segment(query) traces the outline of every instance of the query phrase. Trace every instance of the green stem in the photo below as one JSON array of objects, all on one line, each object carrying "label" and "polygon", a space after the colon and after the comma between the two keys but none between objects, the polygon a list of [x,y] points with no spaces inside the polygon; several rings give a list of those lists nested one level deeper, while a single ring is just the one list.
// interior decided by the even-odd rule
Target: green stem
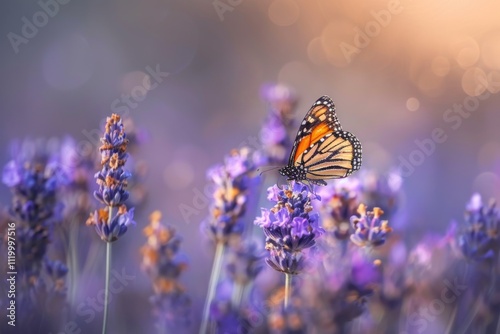
[{"label": "green stem", "polygon": [[[105,282],[105,290],[104,311],[102,331],[102,334],[106,334],[107,320],[108,315],[109,293],[109,288],[111,261],[111,242],[107,242],[106,245],[106,259]],[[110,205],[109,209],[108,224],[110,224],[112,217],[112,213],[113,209]]]},{"label": "green stem", "polygon": [[291,295],[291,287],[292,289],[291,283],[292,279],[292,275],[288,273],[286,273],[285,276],[285,288],[284,305],[285,309],[288,308],[289,303]]},{"label": "green stem", "polygon": [[225,246],[222,242],[218,242],[216,248],[212,270],[209,282],[208,290],[203,311],[203,315],[199,333],[202,334],[206,334],[207,329],[209,321],[209,316],[210,306],[214,297],[221,270],[222,264],[222,260]]}]

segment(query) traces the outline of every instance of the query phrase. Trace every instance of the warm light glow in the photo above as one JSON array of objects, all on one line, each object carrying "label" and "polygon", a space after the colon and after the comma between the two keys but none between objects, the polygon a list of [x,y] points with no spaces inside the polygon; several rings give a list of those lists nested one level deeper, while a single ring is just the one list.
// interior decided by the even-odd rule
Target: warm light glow
[{"label": "warm light glow", "polygon": [[450,62],[447,57],[442,56],[438,56],[433,59],[431,67],[434,74],[440,77],[443,77],[449,74],[450,70]]},{"label": "warm light glow", "polygon": [[414,97],[409,97],[406,103],[406,105],[407,109],[411,111],[415,111],[419,109],[420,105],[420,103],[418,99]]},{"label": "warm light glow", "polygon": [[483,69],[478,67],[474,67],[465,71],[462,77],[462,87],[465,93],[470,96],[477,96],[483,94],[488,86],[488,80],[486,74]]},{"label": "warm light glow", "polygon": [[289,26],[293,24],[299,19],[300,9],[296,2],[292,0],[275,0],[270,4],[268,12],[269,17],[271,21],[275,24],[279,26]]}]

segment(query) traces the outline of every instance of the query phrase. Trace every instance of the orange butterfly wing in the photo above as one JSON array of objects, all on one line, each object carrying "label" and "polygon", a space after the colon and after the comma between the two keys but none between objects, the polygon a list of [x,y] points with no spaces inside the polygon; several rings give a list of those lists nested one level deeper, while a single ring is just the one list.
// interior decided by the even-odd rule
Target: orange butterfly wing
[{"label": "orange butterfly wing", "polygon": [[358,139],[351,133],[343,130],[337,118],[333,101],[327,96],[321,96],[313,105],[305,116],[299,128],[289,159],[288,165],[280,170],[281,175],[288,176],[288,180],[294,180],[298,181],[305,180],[315,184],[326,185],[325,179],[344,178],[360,168],[362,159],[362,149]]},{"label": "orange butterfly wing", "polygon": [[335,106],[332,100],[327,96],[322,96],[316,101],[305,116],[304,119],[299,128],[289,161],[290,166],[294,165],[298,158],[302,155],[304,151],[323,137],[330,132],[341,131],[342,129],[335,113]]}]

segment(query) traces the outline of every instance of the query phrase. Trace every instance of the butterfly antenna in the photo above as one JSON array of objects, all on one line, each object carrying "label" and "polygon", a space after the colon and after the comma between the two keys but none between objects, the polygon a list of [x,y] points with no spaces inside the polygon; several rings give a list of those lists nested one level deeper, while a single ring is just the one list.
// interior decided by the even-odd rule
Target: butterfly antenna
[{"label": "butterfly antenna", "polygon": [[270,167],[263,170],[260,168],[257,169],[258,173],[260,171],[259,175],[260,177],[263,173],[268,172],[272,170],[273,170],[283,167],[281,166],[268,166],[266,167]]}]

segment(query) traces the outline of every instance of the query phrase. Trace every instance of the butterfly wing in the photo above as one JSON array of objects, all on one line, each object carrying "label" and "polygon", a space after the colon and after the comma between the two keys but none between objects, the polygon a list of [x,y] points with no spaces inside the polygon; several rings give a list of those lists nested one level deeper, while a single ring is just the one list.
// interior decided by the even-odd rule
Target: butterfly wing
[{"label": "butterfly wing", "polygon": [[291,171],[299,171],[295,174],[293,172],[289,173],[293,175],[300,175],[300,178],[319,184],[327,184],[322,180],[329,179],[342,178],[348,176],[354,171],[359,169],[361,165],[361,161],[362,151],[360,142],[353,134],[342,129],[335,112],[335,106],[332,100],[327,96],[321,96],[313,105],[305,116],[299,128],[289,160],[288,166]]},{"label": "butterfly wing", "polygon": [[336,131],[341,131],[342,129],[336,115],[334,102],[327,96],[322,96],[315,102],[306,114],[301,124],[297,133],[289,159],[288,165],[293,166],[298,157],[305,150],[314,142],[329,132]]},{"label": "butterfly wing", "polygon": [[295,162],[296,166],[304,166],[306,171],[305,178],[311,181],[320,181],[326,179],[331,179],[342,178],[348,176],[355,170],[359,170],[362,160],[362,149],[359,141],[352,133],[341,130],[326,134],[321,138],[300,154]]}]

